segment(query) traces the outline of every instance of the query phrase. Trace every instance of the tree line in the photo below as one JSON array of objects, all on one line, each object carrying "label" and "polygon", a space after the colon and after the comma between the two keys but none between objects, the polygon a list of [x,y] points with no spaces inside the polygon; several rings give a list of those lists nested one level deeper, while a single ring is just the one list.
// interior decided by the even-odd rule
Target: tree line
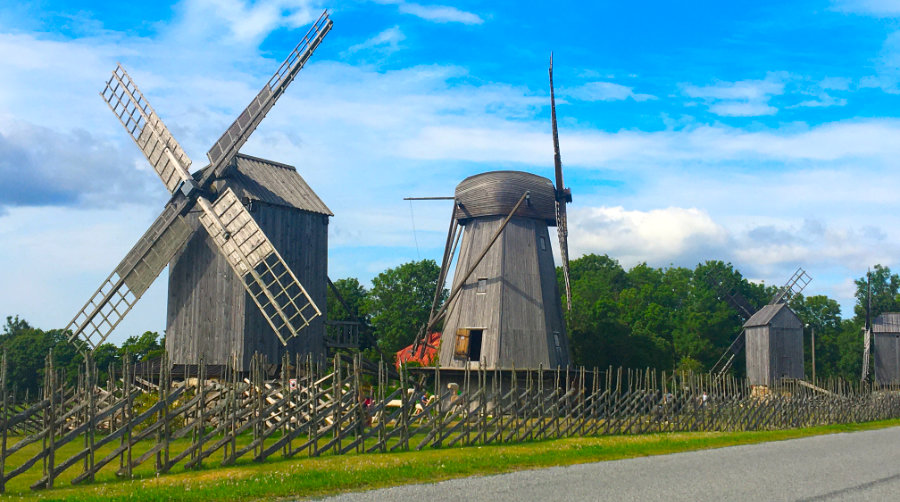
[{"label": "tree line", "polygon": [[[567,329],[574,365],[592,367],[618,366],[708,372],[740,332],[743,320],[725,300],[717,283],[742,295],[756,308],[767,305],[779,287],[750,282],[728,262],[708,261],[693,268],[677,267],[654,268],[643,263],[627,269],[610,256],[590,254],[571,261],[572,309],[565,309]],[[441,269],[433,260],[418,260],[387,269],[373,278],[369,289],[356,278],[344,278],[333,282],[341,298],[328,289],[327,308],[329,319],[360,321],[360,349],[367,358],[391,360],[397,351],[410,344],[429,318]],[[867,280],[864,276],[855,280],[857,300],[852,317],[843,318],[838,302],[823,295],[795,295],[788,304],[805,325],[804,348],[807,372],[811,368],[810,332],[815,329],[817,377],[859,378],[861,371],[863,335],[867,301]],[[9,373],[8,385],[20,397],[39,391],[46,354],[52,349],[56,366],[67,369],[66,374],[75,379],[75,368],[83,361],[60,329],[44,331],[15,316],[10,316],[0,335],[0,347],[7,352]],[[93,353],[102,379],[106,379],[105,368],[127,356],[139,361],[159,357],[165,344],[163,336],[151,331],[127,338],[121,345],[103,344]],[[900,276],[878,264],[867,274],[871,283],[871,318],[883,312],[900,311]],[[737,376],[744,376],[744,357],[736,357],[733,370]],[[446,288],[438,298],[438,306],[447,298]],[[562,269],[557,270],[562,292]]]}]

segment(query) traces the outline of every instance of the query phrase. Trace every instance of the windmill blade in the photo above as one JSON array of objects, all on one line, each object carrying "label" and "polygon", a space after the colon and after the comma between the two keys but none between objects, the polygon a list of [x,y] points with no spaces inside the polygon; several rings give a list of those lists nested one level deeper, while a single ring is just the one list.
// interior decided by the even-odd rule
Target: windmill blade
[{"label": "windmill blade", "polygon": [[218,177],[234,156],[256,128],[308,60],[332,27],[332,22],[325,11],[315,23],[259,93],[207,153],[212,167],[202,181],[201,186],[211,177]]},{"label": "windmill blade", "polygon": [[556,184],[556,199],[557,229],[565,286],[565,291],[567,302],[567,309],[571,311],[572,305],[567,236],[568,237],[566,204],[571,201],[571,192],[564,188],[555,105],[555,98],[553,82],[553,61],[551,52],[549,71],[551,102],[551,112]]},{"label": "windmill blade", "polygon": [[194,231],[180,214],[189,201],[181,195],[168,204],[164,210],[110,275],[75,316],[66,328],[68,340],[83,350],[87,346],[92,350],[102,344],[149,287],[178,250],[182,248]]},{"label": "windmill blade", "polygon": [[[160,119],[123,67],[119,63],[100,94],[144,154],[170,192],[174,193],[186,176],[191,163],[190,159]],[[166,153],[167,148],[170,153]]]},{"label": "windmill blade", "polygon": [[802,267],[798,268],[785,284],[774,296],[770,302],[770,306],[780,303],[787,303],[795,296],[802,292],[812,279]]},{"label": "windmill blade", "polygon": [[270,241],[232,190],[228,187],[212,205],[204,197],[197,198],[203,210],[200,220],[260,310],[283,344],[295,336],[315,318],[322,313]]}]

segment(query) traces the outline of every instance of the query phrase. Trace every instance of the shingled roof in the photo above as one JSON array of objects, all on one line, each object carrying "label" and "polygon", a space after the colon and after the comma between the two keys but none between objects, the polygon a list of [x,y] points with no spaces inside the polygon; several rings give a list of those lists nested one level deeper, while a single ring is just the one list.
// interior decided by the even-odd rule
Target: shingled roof
[{"label": "shingled roof", "polygon": [[744,328],[762,326],[768,325],[772,320],[782,309],[788,307],[783,303],[773,304],[775,305],[769,304],[764,306],[751,317],[743,326]]},{"label": "shingled roof", "polygon": [[293,166],[242,154],[237,154],[231,164],[224,172],[223,179],[241,200],[248,199],[274,205],[289,207],[330,216],[334,216],[330,210],[299,174]]}]

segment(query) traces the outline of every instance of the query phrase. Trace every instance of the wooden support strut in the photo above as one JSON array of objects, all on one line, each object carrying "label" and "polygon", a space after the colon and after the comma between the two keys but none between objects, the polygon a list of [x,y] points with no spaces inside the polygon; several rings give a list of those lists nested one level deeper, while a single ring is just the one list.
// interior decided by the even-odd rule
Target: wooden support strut
[{"label": "wooden support strut", "polygon": [[456,296],[461,290],[469,278],[494,244],[508,223],[518,210],[521,205],[530,195],[530,191],[525,191],[513,208],[503,221],[488,243],[471,266],[458,284],[451,292],[447,300],[435,316],[428,323],[425,330],[426,335],[447,311],[449,305],[452,303]]}]

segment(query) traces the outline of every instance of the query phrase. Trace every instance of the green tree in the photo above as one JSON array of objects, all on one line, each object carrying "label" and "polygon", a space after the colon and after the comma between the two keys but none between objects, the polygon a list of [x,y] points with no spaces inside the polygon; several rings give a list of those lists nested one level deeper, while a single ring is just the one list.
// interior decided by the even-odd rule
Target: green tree
[{"label": "green tree", "polygon": [[[872,319],[884,312],[900,312],[900,298],[898,294],[900,290],[900,276],[891,273],[890,268],[878,264],[867,274],[871,282],[871,315]],[[864,322],[866,316],[867,300],[867,294],[868,290],[866,276],[855,280],[857,302],[854,308],[855,320],[859,322]]]},{"label": "green tree", "polygon": [[165,343],[165,338],[160,339],[160,335],[156,332],[146,331],[142,335],[128,337],[118,350],[118,354],[120,358],[127,354],[134,361],[144,361],[154,359],[161,357],[164,351]]},{"label": "green tree", "polygon": [[[422,260],[403,264],[397,267],[387,269],[372,280],[373,285],[364,302],[364,312],[369,316],[378,347],[388,355],[392,355],[401,348],[411,344],[422,326],[427,323],[439,276],[440,268],[434,260]],[[445,299],[448,291],[444,290],[441,296],[441,302]]]}]

